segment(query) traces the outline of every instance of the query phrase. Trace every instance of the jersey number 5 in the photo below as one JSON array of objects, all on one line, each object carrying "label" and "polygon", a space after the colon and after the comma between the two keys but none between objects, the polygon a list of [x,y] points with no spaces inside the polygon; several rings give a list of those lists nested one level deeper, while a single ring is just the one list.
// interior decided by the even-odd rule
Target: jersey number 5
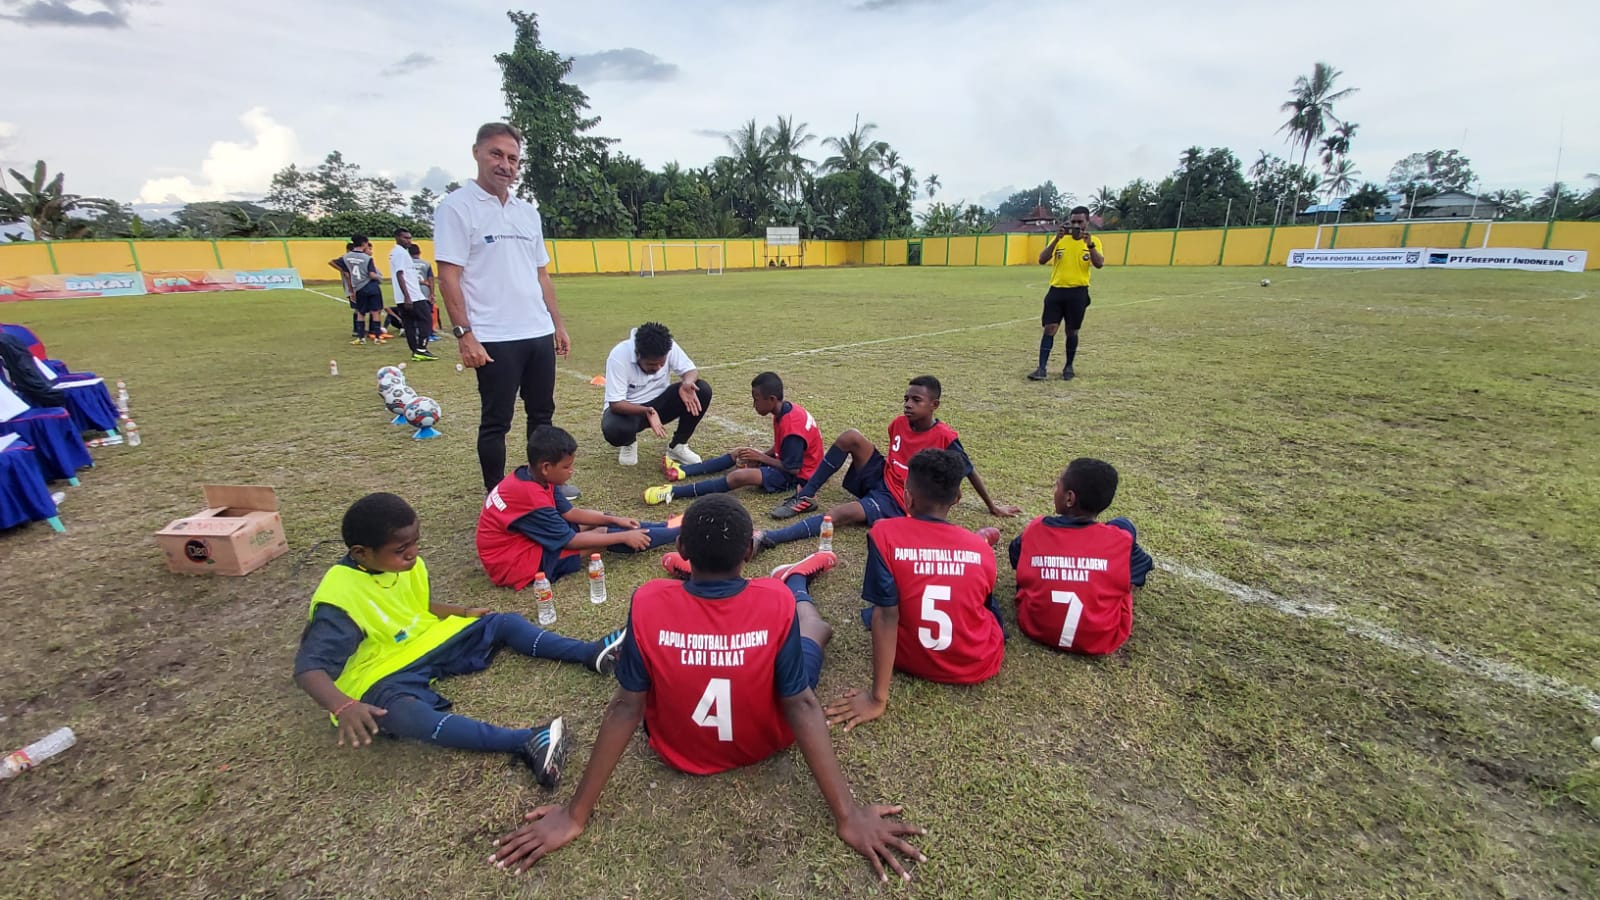
[{"label": "jersey number 5", "polygon": [[947,601],[951,599],[951,588],[946,585],[929,585],[925,588],[922,598],[921,617],[924,622],[935,625],[935,628],[921,627],[918,631],[919,640],[923,647],[935,651],[942,651],[951,646],[953,635],[953,624],[947,613],[935,606],[938,601]]},{"label": "jersey number 5", "polygon": [[1058,648],[1065,649],[1072,647],[1084,607],[1080,599],[1076,593],[1071,591],[1052,591],[1052,602],[1066,604],[1067,610],[1058,644]]},{"label": "jersey number 5", "polygon": [[720,678],[713,678],[709,682],[692,715],[693,720],[698,726],[717,729],[718,741],[731,743],[734,739],[731,717],[731,680]]}]

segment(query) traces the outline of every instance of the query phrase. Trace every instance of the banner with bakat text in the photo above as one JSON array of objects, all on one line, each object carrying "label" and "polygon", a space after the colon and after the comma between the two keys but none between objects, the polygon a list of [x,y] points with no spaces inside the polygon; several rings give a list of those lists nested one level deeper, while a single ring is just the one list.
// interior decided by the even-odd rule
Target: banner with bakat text
[{"label": "banner with bakat text", "polygon": [[159,294],[193,292],[289,289],[303,289],[302,279],[295,268],[257,270],[228,270],[224,269],[142,272],[145,289],[150,293]]},{"label": "banner with bakat text", "polygon": [[0,302],[9,301],[143,295],[146,291],[145,283],[137,273],[100,273],[83,275],[41,275],[0,278]]}]

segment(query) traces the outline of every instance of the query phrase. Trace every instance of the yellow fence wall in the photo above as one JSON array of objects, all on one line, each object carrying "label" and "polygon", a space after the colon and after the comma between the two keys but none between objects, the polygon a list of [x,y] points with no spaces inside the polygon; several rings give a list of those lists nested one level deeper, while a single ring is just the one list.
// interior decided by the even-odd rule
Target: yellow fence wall
[{"label": "yellow fence wall", "polygon": [[[1098,234],[1108,264],[1138,266],[1283,265],[1290,250],[1320,246],[1327,248],[1392,247],[1480,247],[1514,247],[1586,250],[1589,270],[1600,269],[1600,222],[1514,222],[1498,223],[1416,222],[1351,226],[1315,225],[1171,231],[1109,232]],[[344,241],[335,239],[65,241],[0,244],[0,277],[210,268],[247,269],[294,268],[307,281],[327,281],[337,278],[328,261],[344,253]],[[686,272],[713,266],[719,253],[724,270],[763,268],[770,260],[764,240],[746,239],[664,243],[701,245],[660,247],[661,242],[637,239],[583,240],[553,239],[548,242],[554,274],[621,274],[639,272],[653,243],[654,270]],[[920,237],[921,266],[1033,266],[1051,237],[1045,234]],[[867,241],[807,241],[803,248],[774,248],[770,258],[808,267],[907,265],[911,240],[898,239]],[[377,247],[379,269],[387,274],[387,244]],[[420,239],[425,259],[433,260],[432,240]]]}]

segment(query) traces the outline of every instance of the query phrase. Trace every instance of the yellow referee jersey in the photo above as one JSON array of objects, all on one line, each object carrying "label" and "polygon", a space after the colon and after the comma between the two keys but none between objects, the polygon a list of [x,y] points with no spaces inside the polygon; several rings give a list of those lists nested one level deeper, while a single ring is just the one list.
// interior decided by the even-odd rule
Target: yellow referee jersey
[{"label": "yellow referee jersey", "polygon": [[1086,287],[1090,284],[1091,274],[1093,269],[1087,242],[1073,237],[1069,233],[1060,239],[1055,248],[1050,281],[1050,287]]}]

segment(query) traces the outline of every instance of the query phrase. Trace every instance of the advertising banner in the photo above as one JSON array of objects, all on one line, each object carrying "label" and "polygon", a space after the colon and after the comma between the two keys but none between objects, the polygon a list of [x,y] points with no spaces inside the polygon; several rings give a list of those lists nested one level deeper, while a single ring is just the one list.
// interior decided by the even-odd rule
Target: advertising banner
[{"label": "advertising banner", "polygon": [[145,289],[150,293],[158,294],[194,292],[287,289],[303,289],[303,283],[296,268],[257,270],[228,270],[224,269],[142,272]]},{"label": "advertising banner", "polygon": [[0,278],[0,302],[9,301],[142,295],[146,293],[145,283],[137,273],[100,273],[85,275],[41,275]]},{"label": "advertising banner", "polygon": [[1332,250],[1304,249],[1291,250],[1286,264],[1290,267],[1327,268],[1420,268],[1427,251],[1421,248],[1382,249],[1377,247]]},{"label": "advertising banner", "polygon": [[1447,249],[1432,248],[1427,252],[1427,267],[1453,269],[1511,269],[1531,271],[1550,271],[1583,272],[1586,266],[1587,250],[1549,250],[1510,248]]}]

